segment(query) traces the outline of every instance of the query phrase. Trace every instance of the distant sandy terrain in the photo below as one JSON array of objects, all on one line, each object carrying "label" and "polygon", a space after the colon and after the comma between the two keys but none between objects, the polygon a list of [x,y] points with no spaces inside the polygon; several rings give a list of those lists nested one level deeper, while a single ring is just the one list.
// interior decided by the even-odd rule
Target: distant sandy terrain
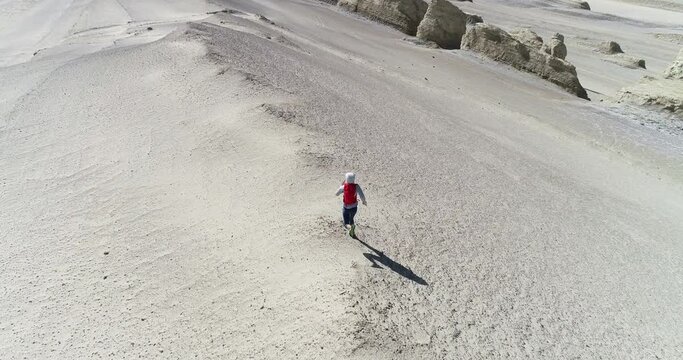
[{"label": "distant sandy terrain", "polygon": [[[632,4],[635,5],[660,9],[681,12],[683,12],[683,1],[679,0],[618,0],[619,2]],[[600,0],[597,1],[594,0],[590,3],[600,4]]]},{"label": "distant sandy terrain", "polygon": [[[635,19],[624,14],[596,11],[608,1],[591,1],[592,12],[535,2],[481,0],[457,5],[505,29],[527,26],[545,37],[559,31],[565,35],[569,57],[593,101],[584,101],[543,80],[463,50],[446,51],[417,46],[393,29],[313,0],[136,1],[0,1],[0,84],[0,118],[0,354],[7,359],[158,358],[305,359],[619,358],[674,359],[683,357],[683,142],[679,120],[612,100],[617,91],[648,74],[662,73],[681,47],[658,34],[679,35],[683,29],[664,18]],[[358,211],[359,241],[348,238],[340,224],[340,200],[333,195],[346,171],[356,171],[369,203]],[[628,69],[608,61],[593,46],[603,40],[617,40],[628,54],[646,59],[647,69]],[[647,8],[676,15],[675,1],[650,1]]]},{"label": "distant sandy terrain", "polygon": [[592,11],[614,15],[638,21],[649,22],[653,24],[663,24],[677,26],[680,30],[681,24],[681,14],[683,14],[683,2],[677,1],[647,0],[593,0],[589,2]]}]

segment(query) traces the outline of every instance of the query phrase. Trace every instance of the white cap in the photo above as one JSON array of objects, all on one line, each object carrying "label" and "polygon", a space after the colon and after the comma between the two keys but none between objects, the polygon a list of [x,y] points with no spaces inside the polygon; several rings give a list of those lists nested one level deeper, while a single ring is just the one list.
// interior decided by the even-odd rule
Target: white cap
[{"label": "white cap", "polygon": [[355,183],[355,174],[351,172],[345,174],[345,178],[347,183],[351,184]]}]

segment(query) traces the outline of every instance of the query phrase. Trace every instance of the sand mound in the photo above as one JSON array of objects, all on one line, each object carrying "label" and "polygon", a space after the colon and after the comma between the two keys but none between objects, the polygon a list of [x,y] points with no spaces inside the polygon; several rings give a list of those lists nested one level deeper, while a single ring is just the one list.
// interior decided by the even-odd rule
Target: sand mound
[{"label": "sand mound", "polygon": [[[316,253],[321,233],[332,231],[315,223],[318,217],[336,215],[336,207],[326,215],[325,206],[314,210],[280,196],[306,183],[309,199],[327,184],[315,184],[310,172],[325,154],[301,129],[302,99],[291,94],[308,56],[271,39],[209,24],[189,24],[150,44],[112,49],[71,60],[43,74],[43,63],[0,69],[2,81],[15,72],[23,82],[35,68],[42,77],[15,104],[10,115],[0,117],[2,178],[3,204],[0,220],[13,226],[0,230],[0,240],[12,251],[2,251],[0,279],[11,292],[1,297],[0,307],[22,312],[11,333],[0,330],[4,358],[39,358],[50,352],[55,358],[74,359],[113,354],[121,358],[157,357],[206,358],[229,356],[273,358],[284,357],[282,347],[305,358],[343,356],[353,345],[343,344],[355,321],[347,316],[340,282],[350,282],[350,258],[328,278],[319,271],[345,256],[343,251]],[[249,337],[260,345],[237,345]],[[249,26],[251,31],[270,25],[260,22]],[[26,342],[40,333],[40,342]],[[302,150],[314,156],[301,157]],[[24,261],[6,261],[20,256]]]}]

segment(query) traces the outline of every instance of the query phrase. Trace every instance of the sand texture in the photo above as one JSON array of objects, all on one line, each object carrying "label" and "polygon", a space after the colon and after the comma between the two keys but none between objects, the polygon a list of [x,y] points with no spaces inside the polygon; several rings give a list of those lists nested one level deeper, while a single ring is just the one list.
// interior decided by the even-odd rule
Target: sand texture
[{"label": "sand texture", "polygon": [[[609,11],[612,1],[590,1],[591,12],[558,2],[478,0],[453,4],[507,31],[526,26],[548,40],[556,32],[564,34],[568,57],[593,102],[581,99],[545,80],[465,50],[441,50],[418,45],[396,29],[348,12],[328,2],[307,0],[135,1],[0,1],[0,311],[0,359],[477,359],[481,358],[584,359],[677,359],[683,357],[683,132],[681,120],[667,113],[614,100],[619,90],[650,74],[662,74],[680,50],[674,40],[683,30],[669,20],[680,14],[675,1],[622,2],[656,12],[651,19]],[[358,210],[358,240],[350,239],[341,226],[341,199],[333,197],[346,171],[355,171],[369,203]],[[594,45],[616,40],[628,55],[647,60],[647,69],[631,69],[605,61]]]}]

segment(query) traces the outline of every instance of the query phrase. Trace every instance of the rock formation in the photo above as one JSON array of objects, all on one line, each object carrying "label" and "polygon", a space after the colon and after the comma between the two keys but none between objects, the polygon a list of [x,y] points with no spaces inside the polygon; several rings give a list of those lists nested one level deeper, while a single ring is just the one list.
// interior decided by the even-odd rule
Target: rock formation
[{"label": "rock formation", "polygon": [[535,32],[529,29],[524,28],[522,29],[515,30],[509,34],[525,45],[537,50],[539,50],[564,60],[567,54],[567,49],[564,43],[564,36],[558,33],[554,34],[548,44],[544,44],[543,39]]},{"label": "rock formation", "polygon": [[646,68],[646,64],[644,59],[640,59],[624,54],[616,54],[605,57],[603,60],[625,67],[631,69],[637,69],[641,68],[644,69]]},{"label": "rock formation", "polygon": [[597,51],[601,52],[605,54],[612,54],[623,53],[623,51],[618,43],[617,43],[613,41],[608,41],[601,43],[598,48]]},{"label": "rock formation", "polygon": [[426,41],[432,41],[436,43],[441,47],[447,49],[459,49],[462,37],[466,31],[466,27],[467,15],[447,0],[431,0],[424,16],[417,29],[417,37]]},{"label": "rock formation", "polygon": [[430,0],[429,5],[421,0],[339,0],[337,4],[342,8],[382,22],[394,27],[408,35],[417,36],[417,40],[426,45],[436,43],[442,48],[455,49],[462,47],[479,52],[492,59],[511,65],[515,68],[531,72],[563,88],[581,98],[588,99],[586,91],[579,82],[574,66],[564,60],[567,52],[563,36],[557,33],[545,47],[542,39],[532,31],[525,29],[516,32],[514,37],[497,27],[477,22],[467,30],[466,23],[482,19],[464,13],[448,0]]},{"label": "rock formation", "polygon": [[478,23],[483,23],[483,19],[481,16],[474,14],[470,14],[466,13],[467,19],[466,21],[467,25],[472,25]]},{"label": "rock formation", "polygon": [[554,3],[558,3],[566,6],[572,8],[588,10],[591,10],[589,3],[587,1],[573,0],[554,0],[550,1],[546,1],[544,2]]},{"label": "rock formation", "polygon": [[669,68],[665,70],[664,75],[665,79],[679,80],[683,80],[683,47],[679,52],[677,57],[674,62]]},{"label": "rock formation", "polygon": [[576,1],[576,6],[581,9],[587,10],[591,10],[589,3],[586,1]]},{"label": "rock formation", "polygon": [[549,42],[544,48],[544,51],[548,54],[550,54],[556,57],[564,60],[567,55],[567,49],[564,43],[564,36],[561,34],[555,33]]},{"label": "rock formation", "polygon": [[677,88],[664,82],[669,80],[664,80],[650,77],[642,79],[640,83],[633,86],[621,89],[617,96],[620,102],[626,102],[637,105],[658,108],[672,113],[683,118],[683,89],[683,82],[678,80]]},{"label": "rock formation", "polygon": [[543,39],[533,31],[526,28],[514,30],[509,34],[517,40],[530,47],[539,50],[543,47]]},{"label": "rock formation", "polygon": [[416,35],[418,25],[423,18],[427,10],[428,6],[423,0],[338,0],[338,6],[349,11],[356,12],[362,15],[389,25],[404,33],[412,36]]},{"label": "rock formation", "polygon": [[575,67],[567,62],[550,54],[546,54],[536,48],[524,44],[500,28],[487,24],[476,24],[468,29],[463,39],[462,47],[478,52],[492,59],[535,74],[563,88],[581,98],[588,99],[587,93],[577,78]]},{"label": "rock formation", "polygon": [[599,44],[595,51],[602,53],[609,56],[602,58],[606,61],[614,63],[627,68],[636,69],[641,68],[645,69],[646,67],[645,60],[626,55],[619,44],[613,41],[607,41]]},{"label": "rock formation", "polygon": [[656,107],[670,112],[679,117],[683,120],[683,50],[682,48],[673,64],[664,72],[663,76],[659,77],[645,76],[638,84],[621,89],[617,96],[620,102],[623,101],[638,105]]}]

